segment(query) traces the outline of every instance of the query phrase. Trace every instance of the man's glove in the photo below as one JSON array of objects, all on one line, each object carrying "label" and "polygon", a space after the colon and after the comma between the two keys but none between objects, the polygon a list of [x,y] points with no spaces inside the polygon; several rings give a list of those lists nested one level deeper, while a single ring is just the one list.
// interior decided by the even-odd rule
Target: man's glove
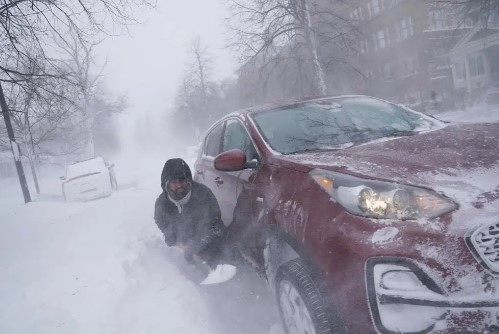
[{"label": "man's glove", "polygon": [[164,238],[165,242],[168,247],[174,246],[176,243],[176,239],[175,235],[171,234],[164,233]]}]

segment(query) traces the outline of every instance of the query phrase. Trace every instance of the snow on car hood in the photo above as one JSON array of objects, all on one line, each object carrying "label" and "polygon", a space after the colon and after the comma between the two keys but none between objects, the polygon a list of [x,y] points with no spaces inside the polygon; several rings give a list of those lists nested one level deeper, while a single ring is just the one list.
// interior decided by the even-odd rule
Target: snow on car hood
[{"label": "snow on car hood", "polygon": [[469,210],[458,210],[460,214],[471,213],[477,209],[481,212],[488,211],[490,219],[496,219],[499,214],[499,123],[481,123],[451,125],[439,130],[406,137],[399,137],[379,142],[373,142],[339,151],[306,153],[283,156],[282,159],[314,167],[350,172],[359,175],[427,187],[442,192],[462,206],[467,206]]}]

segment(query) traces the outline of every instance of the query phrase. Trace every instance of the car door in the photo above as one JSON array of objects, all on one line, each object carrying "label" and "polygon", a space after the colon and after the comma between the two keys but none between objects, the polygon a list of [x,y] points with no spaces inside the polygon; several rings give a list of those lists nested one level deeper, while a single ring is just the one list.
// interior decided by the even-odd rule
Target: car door
[{"label": "car door", "polygon": [[224,207],[224,200],[220,191],[221,180],[218,174],[214,167],[214,159],[221,151],[222,138],[224,126],[224,122],[221,122],[211,129],[206,136],[202,146],[202,151],[194,167],[194,180],[205,185],[211,189],[218,202],[222,212],[222,221],[227,225],[231,220],[231,216],[228,216],[227,210]]},{"label": "car door", "polygon": [[230,232],[232,240],[236,242],[241,255],[256,269],[259,265],[259,251],[260,247],[259,242],[261,233],[258,224],[263,208],[263,193],[265,188],[258,185],[257,180],[262,180],[263,178],[259,176],[264,168],[261,157],[249,133],[244,125],[239,119],[234,118],[227,120],[222,141],[222,152],[234,149],[239,149],[245,152],[247,163],[256,159],[258,163],[256,168],[247,168],[240,171],[232,172],[219,172],[224,181],[223,192],[223,196],[227,201],[226,207],[233,212],[233,220]]},{"label": "car door", "polygon": [[[248,168],[240,171],[230,172],[218,172],[219,177],[224,183],[220,185],[220,189],[225,202],[225,208],[228,212],[226,213],[232,217],[239,197],[242,191],[252,186],[251,184],[252,176],[256,170]],[[242,123],[237,118],[228,119],[225,125],[224,132],[222,139],[222,153],[234,149],[241,149],[246,155],[246,161],[248,162],[254,159],[258,159],[258,154],[246,129]]]}]

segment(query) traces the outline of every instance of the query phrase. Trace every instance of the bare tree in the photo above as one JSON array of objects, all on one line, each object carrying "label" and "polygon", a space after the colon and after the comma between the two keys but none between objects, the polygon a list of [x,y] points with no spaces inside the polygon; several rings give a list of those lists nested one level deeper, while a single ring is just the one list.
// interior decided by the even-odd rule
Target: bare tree
[{"label": "bare tree", "polygon": [[[35,160],[42,154],[47,154],[46,150],[49,146],[47,144],[61,138],[60,134],[65,131],[69,120],[72,116],[73,108],[72,103],[62,96],[66,95],[64,86],[57,87],[58,81],[48,77],[41,77],[36,79],[36,84],[33,80],[29,82],[32,85],[22,87],[14,85],[10,85],[7,94],[9,96],[8,103],[11,110],[14,129],[19,137],[22,149],[19,153],[28,159],[33,177],[37,193],[40,192],[35,164]],[[58,91],[58,94],[49,93],[45,90],[38,89],[41,85],[49,91],[53,92]],[[80,127],[74,127],[75,130]],[[66,140],[66,144],[70,143]]]},{"label": "bare tree", "polygon": [[[131,15],[138,5],[153,5],[147,0],[79,0],[57,1],[35,0],[0,0],[0,80],[4,82],[15,82],[20,84],[33,77],[46,75],[61,76],[59,72],[53,70],[58,66],[47,66],[58,62],[51,52],[50,34],[55,33],[62,39],[65,39],[65,33],[72,30],[82,43],[92,37],[103,33],[107,34],[114,31],[118,27],[124,27],[128,24],[135,22]],[[31,71],[26,71],[22,69],[34,69]]]},{"label": "bare tree", "polygon": [[68,32],[72,32],[71,38],[75,38],[84,46],[97,35],[113,33],[119,27],[124,27],[135,22],[131,15],[137,6],[154,5],[148,0],[69,0],[65,1],[39,0],[0,0],[0,101],[11,148],[13,153],[24,197],[26,202],[31,201],[20,158],[19,149],[10,120],[10,111],[3,90],[3,84],[18,86],[29,94],[35,84],[37,89],[46,91],[54,95],[59,95],[57,89],[49,92],[48,88],[60,85],[45,86],[40,78],[51,78],[55,80],[66,80],[68,85],[73,83],[54,53],[54,46],[50,39],[53,33],[62,40],[66,40]]},{"label": "bare tree", "polygon": [[250,68],[256,66],[272,68],[286,59],[293,57],[305,61],[313,74],[312,86],[309,90],[309,94],[316,95],[323,95],[327,93],[324,65],[319,49],[327,44],[334,49],[342,48],[349,33],[355,31],[351,20],[343,16],[345,4],[341,1],[326,0],[231,0],[231,16],[228,21],[230,30],[233,34],[231,45],[240,55],[241,63],[249,63]]},{"label": "bare tree", "polygon": [[176,105],[177,112],[182,112],[187,114],[190,123],[193,127],[195,135],[198,139],[201,134],[201,131],[206,125],[211,123],[217,115],[214,110],[213,106],[219,98],[216,84],[210,79],[211,69],[211,58],[208,48],[203,45],[199,37],[192,41],[189,47],[189,53],[190,59],[186,64],[186,69],[176,97]]},{"label": "bare tree", "polygon": [[80,117],[84,120],[87,137],[86,139],[87,147],[87,156],[92,159],[95,155],[95,145],[94,141],[93,130],[96,118],[99,111],[94,108],[93,98],[96,94],[96,91],[101,79],[101,74],[104,66],[95,74],[96,65],[93,56],[94,48],[99,45],[101,41],[93,42],[82,42],[73,30],[68,35],[72,37],[58,38],[58,35],[54,39],[60,52],[62,67],[74,85],[75,93],[73,101],[79,113]]},{"label": "bare tree", "polygon": [[495,26],[499,25],[499,0],[434,0],[434,3],[446,6],[456,11],[461,18],[461,24],[462,24],[471,19],[475,23],[477,23],[483,26]]},{"label": "bare tree", "polygon": [[202,46],[200,37],[198,37],[192,41],[190,51],[195,61],[190,65],[190,76],[196,81],[199,86],[202,95],[204,99],[207,99],[208,93],[208,87],[207,80],[209,75],[211,59],[209,55],[207,47]]}]

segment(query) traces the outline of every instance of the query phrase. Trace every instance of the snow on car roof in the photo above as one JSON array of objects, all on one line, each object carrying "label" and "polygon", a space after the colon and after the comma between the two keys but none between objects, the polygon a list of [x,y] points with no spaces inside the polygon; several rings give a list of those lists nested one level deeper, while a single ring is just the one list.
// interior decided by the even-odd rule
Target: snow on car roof
[{"label": "snow on car roof", "polygon": [[77,176],[93,173],[105,171],[107,168],[104,161],[103,157],[98,157],[91,159],[73,163],[67,167],[67,173],[66,177],[69,179],[73,178]]}]

